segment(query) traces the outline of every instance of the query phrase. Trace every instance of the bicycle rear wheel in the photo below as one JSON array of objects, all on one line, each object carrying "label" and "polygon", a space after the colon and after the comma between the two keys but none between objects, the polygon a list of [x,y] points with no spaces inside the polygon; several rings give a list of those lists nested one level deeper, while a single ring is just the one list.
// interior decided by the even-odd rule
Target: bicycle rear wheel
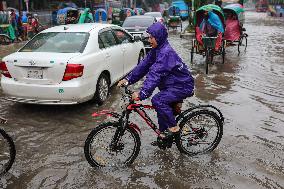
[{"label": "bicycle rear wheel", "polygon": [[0,128],[0,175],[1,175],[7,172],[11,167],[15,160],[16,152],[14,143],[12,139],[4,130]]},{"label": "bicycle rear wheel", "polygon": [[191,113],[183,119],[179,126],[181,130],[180,136],[176,143],[178,148],[181,152],[192,156],[195,155],[212,151],[217,147],[222,137],[223,131],[223,123],[218,115],[214,112],[206,110],[200,110]]},{"label": "bicycle rear wheel", "polygon": [[131,128],[127,128],[124,133],[124,134],[117,143],[116,147],[112,146],[112,141],[116,132],[118,129],[119,122],[107,122],[109,123],[104,123],[93,129],[86,139],[84,149],[85,156],[89,164],[94,167],[102,167],[130,165],[135,159],[138,155],[140,150],[141,143],[139,135],[135,130]]}]

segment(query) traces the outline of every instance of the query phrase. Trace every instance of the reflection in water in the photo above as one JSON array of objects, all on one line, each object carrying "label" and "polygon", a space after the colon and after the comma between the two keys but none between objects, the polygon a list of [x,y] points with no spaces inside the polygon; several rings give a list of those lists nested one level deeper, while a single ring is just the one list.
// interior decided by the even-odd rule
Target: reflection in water
[{"label": "reflection in water", "polygon": [[[0,115],[9,119],[9,124],[4,127],[14,139],[17,149],[16,161],[9,173],[0,179],[0,188],[64,188],[219,188],[248,188],[252,189],[267,188],[284,188],[284,166],[283,162],[284,152],[284,133],[283,129],[284,121],[284,86],[283,82],[284,70],[284,24],[283,19],[272,18],[261,13],[247,12],[245,27],[249,35],[247,52],[238,56],[237,47],[227,47],[225,64],[221,64],[221,59],[216,57],[208,75],[204,74],[204,59],[201,55],[194,58],[194,64],[190,64],[189,54],[192,42],[181,38],[177,35],[170,33],[169,41],[190,67],[196,80],[196,87],[195,96],[186,100],[184,104],[184,108],[200,103],[205,104],[209,103],[220,108],[225,117],[224,134],[219,146],[213,153],[190,157],[179,153],[176,147],[166,151],[160,150],[150,144],[155,138],[153,132],[147,128],[139,118],[131,117],[134,121],[138,122],[142,132],[141,138],[142,142],[140,154],[132,166],[125,168],[119,168],[95,169],[90,167],[84,157],[83,150],[84,142],[91,129],[103,120],[108,118],[95,119],[90,116],[93,112],[105,109],[117,109],[124,104],[121,100],[120,90],[114,87],[108,102],[103,106],[99,107],[92,103],[86,103],[74,106],[37,106],[17,104],[0,99]],[[3,50],[1,45],[0,57],[13,51],[18,47],[11,46]],[[141,82],[133,88],[139,89]],[[145,103],[151,103],[148,99]],[[1,89],[0,96],[3,97]],[[151,116],[155,117],[155,112]]]}]

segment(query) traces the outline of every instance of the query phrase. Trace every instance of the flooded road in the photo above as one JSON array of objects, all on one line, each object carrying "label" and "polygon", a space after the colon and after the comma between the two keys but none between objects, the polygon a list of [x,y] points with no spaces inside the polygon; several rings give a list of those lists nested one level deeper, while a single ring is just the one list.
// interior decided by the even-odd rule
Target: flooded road
[{"label": "flooded road", "polygon": [[[154,133],[146,127],[140,119],[132,118],[140,124],[142,132],[142,140],[141,151],[138,157],[131,167],[98,169],[91,168],[85,159],[83,149],[85,139],[89,133],[101,120],[96,120],[91,117],[91,113],[104,109],[112,109],[117,110],[122,103],[119,89],[113,87],[108,102],[104,105],[99,107],[91,103],[86,103],[74,106],[46,106],[24,105],[5,101],[0,89],[0,116],[6,117],[9,121],[8,125],[3,126],[14,139],[17,151],[16,161],[9,173],[0,179],[0,188],[135,188],[188,188],[195,189],[211,188],[218,189],[222,188],[279,189],[284,189],[284,92],[284,20],[270,17],[263,13],[247,12],[245,27],[249,36],[247,51],[238,56],[237,47],[227,47],[225,64],[221,64],[221,59],[216,57],[214,64],[209,67],[209,74],[205,75],[204,58],[198,55],[194,56],[194,64],[190,64],[190,56],[191,41],[180,38],[171,31],[169,41],[189,66],[196,80],[196,87],[195,96],[186,100],[184,104],[184,109],[195,104],[211,104],[220,108],[225,117],[224,132],[223,137],[218,147],[212,153],[193,157],[189,157],[180,154],[176,147],[165,151],[149,145],[155,138]],[[1,56],[9,51],[12,52],[11,48],[6,51],[1,47]],[[133,87],[139,89],[141,82]]]}]

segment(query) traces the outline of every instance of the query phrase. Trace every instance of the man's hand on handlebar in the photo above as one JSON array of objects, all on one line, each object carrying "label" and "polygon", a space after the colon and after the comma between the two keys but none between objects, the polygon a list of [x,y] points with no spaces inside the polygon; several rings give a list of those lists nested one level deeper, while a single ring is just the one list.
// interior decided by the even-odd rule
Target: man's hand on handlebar
[{"label": "man's hand on handlebar", "polygon": [[128,81],[129,80],[123,79],[119,81],[117,85],[119,87],[123,86],[127,86],[128,85]]}]

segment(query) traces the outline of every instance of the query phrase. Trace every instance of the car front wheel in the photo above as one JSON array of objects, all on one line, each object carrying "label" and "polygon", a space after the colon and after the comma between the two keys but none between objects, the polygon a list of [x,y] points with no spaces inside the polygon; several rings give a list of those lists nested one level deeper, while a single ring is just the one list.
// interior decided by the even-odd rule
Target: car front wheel
[{"label": "car front wheel", "polygon": [[105,74],[101,74],[98,80],[96,87],[95,99],[98,104],[101,105],[105,102],[108,96],[109,92],[109,87],[110,89],[109,84],[110,86],[109,77]]}]

